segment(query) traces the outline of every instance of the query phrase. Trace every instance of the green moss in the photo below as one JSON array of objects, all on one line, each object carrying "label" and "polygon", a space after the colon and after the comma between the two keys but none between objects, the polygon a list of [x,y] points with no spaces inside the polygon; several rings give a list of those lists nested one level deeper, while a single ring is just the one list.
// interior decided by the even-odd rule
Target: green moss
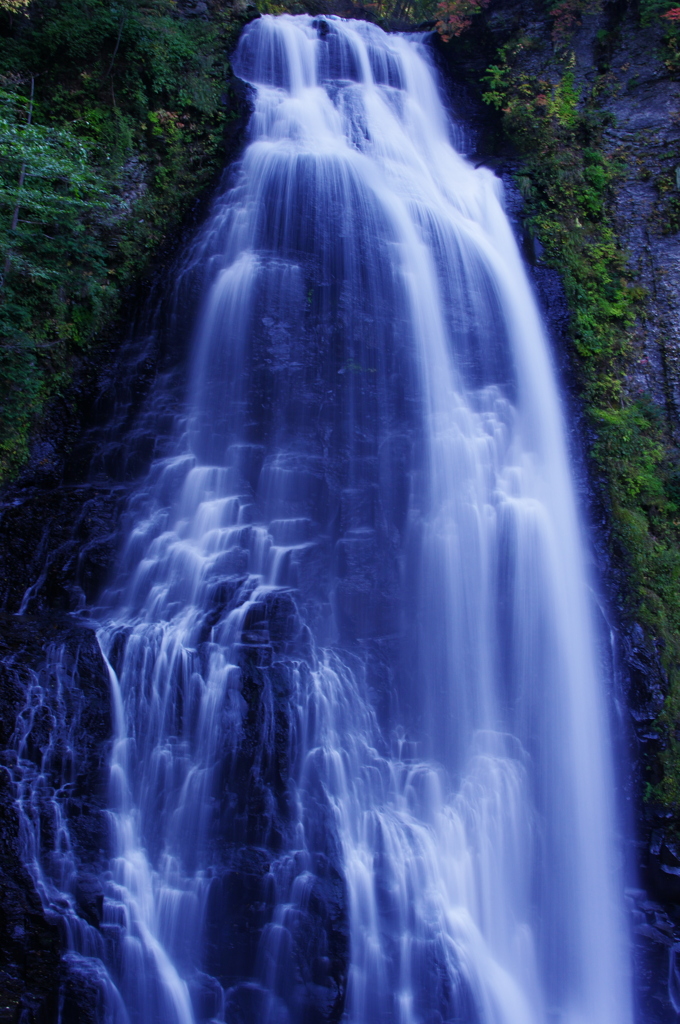
[{"label": "green moss", "polygon": [[[501,112],[503,130],[522,158],[522,168],[516,179],[527,204],[529,227],[543,242],[546,262],[561,272],[572,317],[571,329],[583,396],[595,439],[592,454],[610,501],[615,552],[628,568],[627,614],[641,621],[660,646],[669,681],[669,695],[656,726],[663,741],[658,763],[649,767],[657,783],[648,787],[648,796],[662,800],[675,814],[680,828],[680,482],[677,453],[658,407],[633,384],[632,378],[639,355],[632,340],[636,324],[645,318],[645,292],[632,279],[626,254],[617,237],[609,211],[613,188],[623,168],[608,163],[602,150],[602,135],[608,116],[601,106],[598,83],[581,95],[575,85],[569,57],[552,58],[545,80],[522,71],[523,43],[517,40],[500,48],[498,61],[487,69],[485,101]],[[675,182],[661,181],[658,188],[667,201],[669,230],[675,230]]]}]

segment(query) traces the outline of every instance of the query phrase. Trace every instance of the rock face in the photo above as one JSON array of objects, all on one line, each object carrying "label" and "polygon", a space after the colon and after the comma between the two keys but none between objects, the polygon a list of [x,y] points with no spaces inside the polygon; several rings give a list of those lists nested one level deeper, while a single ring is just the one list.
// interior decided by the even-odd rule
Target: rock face
[{"label": "rock face", "polygon": [[[601,104],[614,118],[604,134],[607,157],[621,168],[614,195],[614,214],[617,233],[630,254],[629,264],[636,280],[646,291],[645,316],[633,330],[636,359],[629,372],[627,385],[630,395],[648,393],[662,412],[675,445],[680,444],[680,177],[680,82],[669,74],[659,56],[661,31],[653,27],[641,33],[632,7],[618,11],[614,22],[607,88]],[[633,892],[633,921],[640,1000],[645,1021],[662,1024],[676,1020],[680,1005],[676,953],[680,939],[680,864],[668,824],[669,812],[653,803],[644,803],[638,814],[637,845],[640,876],[648,891],[642,896]],[[661,742],[653,724],[668,690],[668,680],[662,666],[658,647],[636,622],[622,630],[622,661],[627,677],[627,699],[632,722],[631,736],[634,770],[638,775],[639,792],[650,779],[648,764],[653,764]],[[599,28],[595,18],[590,31],[591,37]]]},{"label": "rock face", "polygon": [[654,30],[641,33],[630,9],[616,26],[605,105],[614,117],[613,125],[604,132],[608,158],[622,164],[622,177],[615,190],[615,209],[617,233],[630,253],[630,265],[640,285],[647,290],[646,317],[637,330],[638,362],[632,374],[631,389],[649,392],[665,412],[674,429],[676,444],[680,438],[680,219],[678,167],[680,163],[680,83],[668,73],[657,55],[658,43]]}]

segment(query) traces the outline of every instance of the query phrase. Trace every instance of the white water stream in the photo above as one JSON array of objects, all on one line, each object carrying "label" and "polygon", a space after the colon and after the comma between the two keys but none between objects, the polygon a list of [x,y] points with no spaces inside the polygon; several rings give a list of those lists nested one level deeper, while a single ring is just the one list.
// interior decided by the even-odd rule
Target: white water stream
[{"label": "white water stream", "polygon": [[[605,695],[596,653],[582,535],[568,463],[559,397],[539,315],[503,208],[501,186],[490,170],[473,168],[457,153],[425,45],[360,22],[285,16],[259,18],[243,32],[233,67],[255,89],[250,138],[233,186],[218,202],[187,266],[203,275],[205,295],[195,333],[189,403],[176,455],[152,467],[99,635],[111,669],[116,731],[110,776],[115,853],[105,887],[110,971],[122,999],[110,1017],[140,1024],[287,1024],[341,1019],[358,1024],[630,1024],[631,996]],[[240,847],[268,851],[256,934],[226,940],[229,911],[215,896]],[[333,879],[348,934],[346,967],[335,968],[330,911],[315,912],[320,878]]]}]

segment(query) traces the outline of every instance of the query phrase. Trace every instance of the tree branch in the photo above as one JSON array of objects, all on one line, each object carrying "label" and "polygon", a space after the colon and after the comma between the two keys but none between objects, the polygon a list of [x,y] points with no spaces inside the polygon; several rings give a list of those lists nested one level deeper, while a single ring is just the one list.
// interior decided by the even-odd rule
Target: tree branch
[{"label": "tree branch", "polygon": [[114,63],[119,47],[126,18],[125,14],[121,20],[113,53],[109,67],[103,80],[105,81],[111,73]]}]

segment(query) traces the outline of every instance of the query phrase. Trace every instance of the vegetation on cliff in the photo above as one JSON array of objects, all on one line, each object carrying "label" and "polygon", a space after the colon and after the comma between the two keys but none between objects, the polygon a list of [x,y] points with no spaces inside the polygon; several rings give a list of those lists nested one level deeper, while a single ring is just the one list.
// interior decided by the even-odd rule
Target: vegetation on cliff
[{"label": "vegetation on cliff", "polygon": [[208,12],[206,4],[160,0],[38,0],[29,4],[3,0],[0,4],[0,275],[0,373],[3,383],[0,405],[0,481],[12,474],[26,458],[29,433],[46,400],[65,387],[76,355],[94,344],[116,315],[127,289],[223,165],[225,128],[235,113],[228,83],[228,54],[248,11],[216,6]]},{"label": "vegetation on cliff", "polygon": [[[572,39],[586,13],[603,12],[596,0],[568,1],[548,6],[542,18],[534,19],[534,31],[515,30],[497,48],[486,70],[484,101],[499,113],[502,132],[518,156],[516,182],[526,202],[526,228],[539,242],[542,262],[561,273],[571,314],[570,328],[579,383],[593,443],[591,454],[609,507],[615,560],[626,569],[625,614],[641,622],[658,647],[667,677],[667,697],[655,725],[660,740],[646,766],[645,798],[657,800],[672,811],[680,827],[680,597],[680,459],[675,428],[667,412],[641,386],[634,370],[647,362],[641,341],[647,328],[647,293],[638,281],[616,231],[612,200],[625,170],[626,152],[605,155],[604,133],[615,121],[607,103],[615,80],[609,61],[617,11],[601,17],[595,48],[597,67],[589,77],[578,66]],[[638,13],[640,28],[655,27],[648,35],[649,59],[663,65],[669,78],[679,72],[680,10],[663,0],[642,0]],[[658,200],[652,231],[668,234],[680,229],[678,187],[668,172],[657,180]],[[553,46],[545,45],[548,28]],[[665,16],[664,32],[657,31]]]}]

